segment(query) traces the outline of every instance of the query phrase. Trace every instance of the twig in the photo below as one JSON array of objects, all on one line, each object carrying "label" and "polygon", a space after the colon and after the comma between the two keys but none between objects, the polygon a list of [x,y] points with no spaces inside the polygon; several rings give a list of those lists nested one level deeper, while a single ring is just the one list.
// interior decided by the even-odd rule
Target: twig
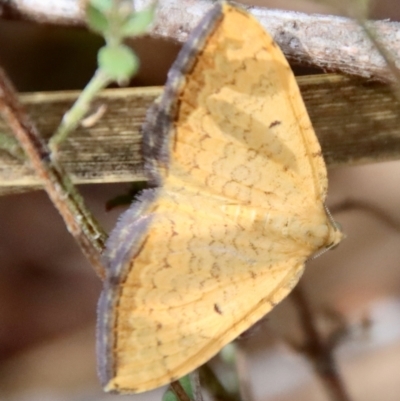
[{"label": "twig", "polygon": [[[384,60],[364,33],[362,28],[352,19],[329,15],[308,14],[279,10],[272,10],[260,7],[246,7],[257,18],[280,46],[289,61],[303,65],[308,65],[321,68],[326,71],[339,72],[385,81],[391,78]],[[151,33],[156,36],[172,38],[183,43],[200,18],[210,6],[210,2],[189,2],[184,7],[181,0],[164,0],[158,9],[157,17]],[[368,22],[389,52],[396,57],[397,62],[400,62],[400,45],[398,39],[398,33],[400,29],[400,23],[382,21]]]},{"label": "twig", "polygon": [[212,395],[214,400],[221,401],[241,401],[236,394],[232,394],[227,391],[221,383],[218,378],[212,370],[207,364],[203,364],[199,369],[200,378],[203,386],[207,388]]},{"label": "twig", "polygon": [[175,394],[179,401],[191,401],[189,397],[186,392],[182,386],[179,381],[174,381],[170,383],[170,387]]},{"label": "twig", "polygon": [[199,372],[196,368],[196,370],[189,374],[189,376],[193,392],[194,401],[204,401],[202,393],[200,380],[199,373]]},{"label": "twig", "polygon": [[85,115],[89,110],[94,97],[103,89],[112,82],[112,79],[99,68],[94,75],[71,108],[64,115],[60,125],[49,141],[49,147],[52,152],[58,151],[58,146],[66,139],[69,134],[77,128]]},{"label": "twig", "polygon": [[93,268],[100,277],[104,279],[105,273],[100,257],[101,252],[104,248],[105,234],[84,206],[82,198],[75,190],[72,183],[64,171],[53,158],[47,146],[40,136],[36,128],[30,120],[17,99],[16,93],[4,71],[0,67],[0,112],[18,140],[36,173],[42,180],[44,187],[53,203],[61,214],[68,229],[78,243]]},{"label": "twig", "polygon": [[388,50],[375,31],[373,24],[361,18],[360,17],[357,21],[364,31],[366,35],[384,60],[388,70],[392,78],[392,90],[398,102],[400,102],[400,70],[396,63],[396,57]]},{"label": "twig", "polygon": [[[272,10],[261,7],[248,7],[249,11],[261,22],[274,38],[290,61],[303,65],[315,66],[327,71],[338,72],[386,81],[392,77],[383,58],[365,34],[362,28],[354,20],[330,15],[307,14],[280,10]],[[0,15],[4,18],[24,19],[61,25],[85,25],[84,15],[80,6],[84,2],[69,0],[36,0],[0,0]],[[149,34],[184,42],[201,18],[212,5],[214,1],[163,0],[159,5],[155,22]],[[395,63],[400,64],[400,43],[398,39],[400,32],[400,23],[385,21],[368,22],[368,26],[375,32],[379,41],[393,57]],[[142,8],[149,3],[149,0],[136,0],[137,7]]]},{"label": "twig", "polygon": [[333,342],[331,336],[326,340],[321,336],[316,325],[315,318],[300,284],[296,286],[292,293],[294,299],[294,303],[298,310],[300,321],[306,337],[306,342],[305,351],[313,364],[316,372],[321,380],[331,401],[351,401],[339,373],[333,354],[335,342]]}]

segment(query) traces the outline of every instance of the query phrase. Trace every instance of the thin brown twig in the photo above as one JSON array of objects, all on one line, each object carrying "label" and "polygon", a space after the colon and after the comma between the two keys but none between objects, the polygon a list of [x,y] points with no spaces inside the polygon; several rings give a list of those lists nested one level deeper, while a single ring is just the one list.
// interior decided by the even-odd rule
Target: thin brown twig
[{"label": "thin brown twig", "polygon": [[331,401],[351,401],[340,375],[333,354],[335,342],[333,344],[330,337],[326,341],[320,334],[316,325],[315,318],[302,288],[301,284],[296,286],[292,293],[294,299],[294,303],[297,308],[299,315],[301,324],[307,339],[306,346],[304,347],[305,351],[313,365]]},{"label": "thin brown twig", "polygon": [[208,390],[212,395],[214,400],[221,401],[241,401],[237,394],[232,394],[227,391],[213,371],[207,364],[203,364],[199,369],[199,371],[201,382]]},{"label": "thin brown twig", "polygon": [[170,387],[178,399],[178,400],[183,401],[191,401],[189,397],[186,392],[182,386],[179,381],[174,381],[170,383]]},{"label": "thin brown twig", "polygon": [[105,278],[105,270],[101,261],[101,253],[103,249],[106,235],[85,206],[82,199],[75,189],[67,174],[57,162],[40,136],[38,131],[22,107],[17,98],[16,92],[4,71],[0,67],[0,112],[18,140],[32,166],[43,182],[44,187],[53,203],[62,216],[69,231],[75,238],[81,249],[100,278]]}]

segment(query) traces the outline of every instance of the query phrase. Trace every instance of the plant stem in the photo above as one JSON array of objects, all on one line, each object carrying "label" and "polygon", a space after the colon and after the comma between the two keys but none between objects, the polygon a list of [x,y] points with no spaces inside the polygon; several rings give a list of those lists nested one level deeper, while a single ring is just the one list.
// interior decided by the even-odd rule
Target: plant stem
[{"label": "plant stem", "polygon": [[328,396],[331,401],[351,401],[338,370],[333,354],[333,350],[332,343],[324,340],[318,331],[313,313],[300,284],[296,286],[292,293],[295,302],[294,303],[298,310],[301,324],[307,339],[305,350],[317,373],[325,389]]},{"label": "plant stem", "polygon": [[227,391],[213,371],[207,364],[203,364],[199,369],[200,379],[203,386],[207,388],[212,395],[213,399],[219,401],[241,401],[237,394],[232,394]]},{"label": "plant stem", "polygon": [[189,397],[184,389],[178,380],[170,383],[170,387],[178,399],[178,400],[183,401],[191,401]]},{"label": "plant stem", "polygon": [[49,146],[52,152],[56,152],[60,143],[64,141],[71,132],[77,128],[82,119],[89,110],[91,102],[97,94],[109,84],[112,82],[111,78],[98,68],[92,78],[83,90],[78,98],[69,111],[65,113],[60,125],[52,137],[49,142]]},{"label": "plant stem", "polygon": [[85,207],[83,200],[77,192],[67,174],[57,162],[27,114],[19,102],[16,92],[4,71],[0,67],[0,113],[15,135],[36,173],[43,181],[44,187],[53,203],[62,216],[69,231],[75,238],[84,254],[100,278],[105,278],[105,270],[101,260],[101,253],[103,249],[106,235],[91,214]]}]

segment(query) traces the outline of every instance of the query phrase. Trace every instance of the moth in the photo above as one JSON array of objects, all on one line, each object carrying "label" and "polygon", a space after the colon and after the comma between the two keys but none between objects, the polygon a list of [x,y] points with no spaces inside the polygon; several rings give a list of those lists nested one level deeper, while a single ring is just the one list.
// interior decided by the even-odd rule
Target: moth
[{"label": "moth", "polygon": [[100,377],[105,390],[123,393],[143,392],[176,380],[206,362],[224,346],[260,319],[289,294],[299,279],[310,256],[340,242],[342,235],[324,207],[327,189],[327,174],[320,147],[301,97],[295,78],[283,54],[270,36],[253,17],[241,9],[220,1],[208,12],[189,38],[169,72],[163,95],[149,112],[144,128],[143,150],[150,178],[157,188],[146,190],[120,219],[109,239],[105,255],[108,272],[99,304],[98,347]]}]

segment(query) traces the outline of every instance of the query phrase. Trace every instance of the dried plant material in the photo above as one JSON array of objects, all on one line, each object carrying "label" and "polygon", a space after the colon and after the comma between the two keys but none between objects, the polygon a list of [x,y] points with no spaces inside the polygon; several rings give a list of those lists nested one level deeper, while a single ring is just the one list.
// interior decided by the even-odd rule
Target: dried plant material
[{"label": "dried plant material", "polygon": [[148,169],[159,188],[144,191],[140,200],[125,213],[110,237],[106,253],[108,272],[99,307],[98,351],[101,379],[106,391],[125,393],[146,391],[173,381],[201,365],[267,313],[290,292],[302,274],[305,262],[310,256],[339,242],[343,236],[327,215],[324,206],[327,187],[326,170],[320,148],[289,65],[275,43],[254,18],[240,9],[220,2],[208,13],[189,39],[169,73],[166,89],[159,102],[150,110],[144,136]]},{"label": "dried plant material", "polygon": [[103,116],[107,110],[107,106],[103,104],[98,107],[94,113],[84,118],[80,123],[82,127],[87,128],[93,127]]}]

